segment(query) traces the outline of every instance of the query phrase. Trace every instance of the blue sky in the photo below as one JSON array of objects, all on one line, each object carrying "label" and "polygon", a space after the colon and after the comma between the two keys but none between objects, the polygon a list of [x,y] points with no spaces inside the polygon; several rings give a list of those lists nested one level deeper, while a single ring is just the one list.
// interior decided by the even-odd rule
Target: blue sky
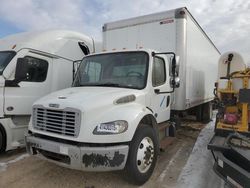
[{"label": "blue sky", "polygon": [[1,38],[8,35],[15,33],[21,32],[24,31],[20,29],[15,26],[11,23],[8,23],[10,22],[4,20],[0,18],[0,29],[1,27],[0,32],[0,38]]},{"label": "blue sky", "polygon": [[101,28],[103,23],[118,20],[157,12],[176,8],[186,6],[197,20],[221,52],[232,50],[240,52],[249,63],[250,61],[250,13],[250,1],[240,0],[167,0],[110,0],[18,0],[0,0],[0,38],[10,34],[26,31],[31,31],[47,29],[57,29],[61,28],[79,31],[95,38],[101,41]]}]

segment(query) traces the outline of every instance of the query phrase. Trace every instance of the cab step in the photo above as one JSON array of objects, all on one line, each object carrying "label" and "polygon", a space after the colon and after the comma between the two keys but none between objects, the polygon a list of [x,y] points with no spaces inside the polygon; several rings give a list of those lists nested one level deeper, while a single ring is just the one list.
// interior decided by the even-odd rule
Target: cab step
[{"label": "cab step", "polygon": [[172,126],[170,122],[164,122],[159,124],[158,125],[158,129],[160,144],[160,150],[163,151],[170,145],[173,143],[176,138],[175,137],[175,127]]}]

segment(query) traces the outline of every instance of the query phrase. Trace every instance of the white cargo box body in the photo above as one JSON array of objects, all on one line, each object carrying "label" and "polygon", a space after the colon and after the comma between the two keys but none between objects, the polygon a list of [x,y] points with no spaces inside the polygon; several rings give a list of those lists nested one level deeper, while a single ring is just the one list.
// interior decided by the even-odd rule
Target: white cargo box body
[{"label": "white cargo box body", "polygon": [[217,64],[220,54],[218,50],[189,12],[185,7],[177,9],[149,15],[108,23],[103,26],[103,44],[105,50],[112,50],[148,48],[160,52],[175,52],[180,58],[179,76],[181,80],[181,86],[174,92],[174,100],[172,106],[172,110],[185,110],[209,101],[213,100],[213,91],[217,76]]}]

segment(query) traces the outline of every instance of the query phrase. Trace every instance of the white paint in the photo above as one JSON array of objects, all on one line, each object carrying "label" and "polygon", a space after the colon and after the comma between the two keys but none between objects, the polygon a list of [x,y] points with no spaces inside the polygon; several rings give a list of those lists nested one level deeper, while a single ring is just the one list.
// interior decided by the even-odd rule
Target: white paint
[{"label": "white paint", "polygon": [[62,146],[60,146],[60,153],[63,154],[68,155],[68,147]]},{"label": "white paint", "polygon": [[25,158],[29,157],[29,154],[25,153],[27,154],[24,154],[20,156],[19,156],[16,158],[12,160],[8,161],[4,163],[0,163],[0,172],[2,172],[6,170],[8,166],[9,165],[13,163],[15,163],[19,161],[24,159]]}]

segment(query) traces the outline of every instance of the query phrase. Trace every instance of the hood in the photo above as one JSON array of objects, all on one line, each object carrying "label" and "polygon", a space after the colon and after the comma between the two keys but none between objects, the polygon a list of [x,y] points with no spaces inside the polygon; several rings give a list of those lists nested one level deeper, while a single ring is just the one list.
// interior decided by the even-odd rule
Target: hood
[{"label": "hood", "polygon": [[76,108],[82,111],[91,110],[95,108],[101,107],[113,104],[117,99],[130,95],[135,95],[136,97],[135,101],[139,103],[144,103],[145,105],[145,94],[142,90],[128,89],[124,88],[102,87],[72,87],[74,88],[70,88],[58,91],[48,95],[38,100],[34,105],[42,105],[45,107],[50,108],[49,104],[56,104],[58,108],[59,109],[63,109],[67,107]]}]

